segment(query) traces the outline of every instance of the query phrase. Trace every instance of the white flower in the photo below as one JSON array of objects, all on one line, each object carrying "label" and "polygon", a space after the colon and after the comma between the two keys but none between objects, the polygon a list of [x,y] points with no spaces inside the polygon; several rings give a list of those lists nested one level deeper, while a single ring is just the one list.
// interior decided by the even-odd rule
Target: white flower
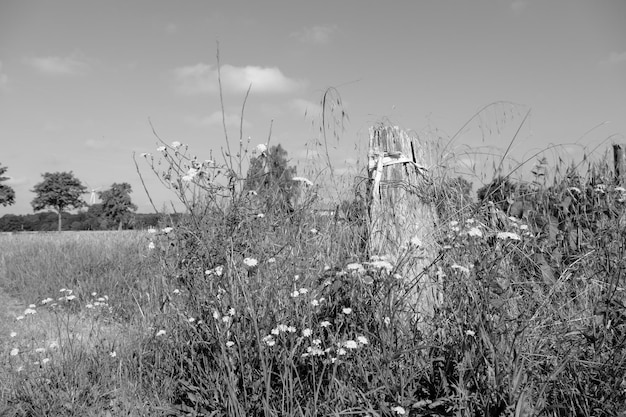
[{"label": "white flower", "polygon": [[190,317],[186,320],[190,323],[191,323],[195,322],[195,318],[191,317]]},{"label": "white flower", "polygon": [[469,275],[470,274],[470,270],[466,267],[457,264],[453,264],[450,268],[458,270]]},{"label": "white flower", "polygon": [[155,245],[154,242],[150,241],[152,242],[149,242],[148,247],[149,250],[151,250],[155,249]]},{"label": "white flower", "polygon": [[158,331],[155,336],[157,337],[164,336],[166,333],[166,331],[162,329]]},{"label": "white flower", "polygon": [[350,314],[353,312],[352,308],[348,307],[344,307],[342,310],[343,314],[349,315]]},{"label": "white flower", "polygon": [[482,237],[483,235],[482,231],[477,227],[472,227],[472,228],[468,230],[468,235],[472,237]]},{"label": "white flower", "polygon": [[406,414],[406,410],[402,407],[400,406],[396,406],[391,408],[392,411],[399,415],[404,415]]},{"label": "white flower", "polygon": [[466,330],[465,334],[469,336],[473,337],[475,336],[475,332],[472,330]]},{"label": "white flower", "polygon": [[166,147],[164,146],[160,146],[155,149],[159,152],[164,152],[166,151]]},{"label": "white flower", "polygon": [[19,321],[24,319],[24,316],[22,315],[18,316],[17,315],[16,320]]},{"label": "white flower", "polygon": [[166,234],[170,233],[173,229],[172,227],[166,227],[161,230],[161,231]]},{"label": "white flower", "polygon": [[226,343],[226,347],[231,347],[235,345],[236,344],[232,341],[227,341]]},{"label": "white flower", "polygon": [[319,301],[317,299],[314,299],[311,301],[311,305],[315,307],[319,306]]},{"label": "white flower", "polygon": [[265,154],[267,150],[267,146],[264,144],[258,144],[255,149],[255,153],[259,153],[257,154],[263,155]]},{"label": "white flower", "polygon": [[37,308],[36,307],[36,305],[34,304],[30,304],[28,308],[33,309]]},{"label": "white flower", "polygon": [[94,305],[90,303],[89,303],[84,306],[88,309],[90,309],[94,308]]},{"label": "white flower", "polygon": [[171,146],[176,149],[182,146],[182,145],[179,141],[175,141],[173,142],[172,142]]},{"label": "white flower", "polygon": [[53,301],[53,299],[51,298],[47,298],[43,300],[42,299],[41,304],[45,304],[44,305],[49,303]]},{"label": "white flower", "polygon": [[46,349],[44,348],[36,348],[35,351],[37,353],[45,353]]},{"label": "white flower", "polygon": [[24,312],[23,314],[26,315],[32,315],[37,313],[36,310],[35,310],[31,308],[27,308]]},{"label": "white flower", "polygon": [[340,347],[337,351],[337,354],[340,355],[345,355],[347,353],[345,349],[341,348]]},{"label": "white flower", "polygon": [[245,265],[249,268],[252,268],[258,265],[258,261],[256,259],[252,258],[245,258],[243,261]]},{"label": "white flower", "polygon": [[358,345],[356,341],[352,340],[349,340],[345,342],[345,347],[349,349],[357,349],[358,347]]},{"label": "white flower", "polygon": [[152,155],[149,153],[144,152],[139,155],[142,157],[147,157]]},{"label": "white flower", "polygon": [[275,345],[275,341],[272,335],[266,335],[268,336],[264,336],[262,340],[265,344],[269,346],[273,346]]},{"label": "white flower", "polygon": [[173,294],[178,295],[182,292],[178,289],[174,289],[173,292]]},{"label": "white flower", "polygon": [[519,235],[516,234],[511,232],[498,232],[496,237],[501,240],[504,240],[509,239],[519,241],[520,239]]},{"label": "white flower", "polygon": [[292,178],[293,181],[301,182],[308,186],[313,186],[313,182],[312,182],[308,179],[303,177],[299,177],[297,176]]},{"label": "white flower", "polygon": [[47,364],[50,360],[49,358],[43,358],[41,362],[42,366],[43,365]]},{"label": "white flower", "polygon": [[115,358],[117,355],[115,351],[113,351],[109,353],[109,355],[111,358]]},{"label": "white flower", "polygon": [[351,271],[361,272],[364,271],[362,264],[358,263],[351,263],[347,265],[346,266],[346,270]]},{"label": "white flower", "polygon": [[13,338],[17,336],[17,333],[14,331],[13,330],[10,334],[10,337]]},{"label": "white flower", "polygon": [[385,322],[383,323],[387,326],[389,326],[391,321],[390,317],[386,316],[383,321]]},{"label": "white flower", "polygon": [[306,288],[300,288],[299,291],[299,293],[303,295],[307,293],[308,293],[308,289]]},{"label": "white flower", "polygon": [[357,339],[358,343],[362,345],[367,345],[369,343],[367,338],[364,336],[358,336]]},{"label": "white flower", "polygon": [[19,350],[18,348],[14,348],[10,351],[10,355],[13,356],[17,356],[19,354]]},{"label": "white flower", "polygon": [[279,324],[277,327],[278,330],[282,332],[286,332],[287,331],[289,326],[288,326],[284,324]]},{"label": "white flower", "polygon": [[290,294],[292,298],[295,298],[299,296],[300,294],[298,290],[293,291],[291,294]]},{"label": "white flower", "polygon": [[320,323],[320,327],[321,327],[325,328],[330,326],[332,324],[328,321],[323,321]]},{"label": "white flower", "polygon": [[310,337],[312,334],[312,330],[308,328],[304,329],[303,328],[302,335],[305,337]]},{"label": "white flower", "polygon": [[276,259],[274,257],[270,257],[272,258],[267,259],[267,263],[270,263],[271,264],[276,262]]},{"label": "white flower", "polygon": [[149,228],[148,231],[148,233],[153,234],[157,232],[158,231],[154,228]]},{"label": "white flower", "polygon": [[257,216],[257,218],[263,218],[266,216],[262,213],[258,213]]},{"label": "white flower", "polygon": [[384,270],[388,273],[390,273],[393,269],[393,267],[390,262],[383,260],[376,260],[378,261],[371,262],[367,265],[375,269]]},{"label": "white flower", "polygon": [[234,308],[230,308],[228,311],[228,313],[230,316],[234,316],[235,314],[235,310]]},{"label": "white flower", "polygon": [[219,320],[221,317],[220,313],[216,310],[214,310],[212,315],[215,320]]},{"label": "white flower", "polygon": [[274,328],[271,330],[271,334],[274,335],[278,335],[280,334],[280,330],[278,328]]},{"label": "white flower", "polygon": [[288,326],[287,328],[287,332],[291,333],[295,333],[296,332],[296,328],[293,326]]},{"label": "white flower", "polygon": [[70,301],[75,299],[77,297],[74,295],[69,295],[65,297],[67,301]]},{"label": "white flower", "polygon": [[50,343],[49,346],[50,349],[55,349],[59,347],[59,346],[58,342],[54,341]]}]

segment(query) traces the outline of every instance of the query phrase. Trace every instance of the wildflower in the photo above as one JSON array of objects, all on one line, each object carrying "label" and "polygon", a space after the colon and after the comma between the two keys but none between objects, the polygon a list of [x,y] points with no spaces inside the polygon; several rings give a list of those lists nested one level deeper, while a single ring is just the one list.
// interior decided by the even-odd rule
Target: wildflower
[{"label": "wildflower", "polygon": [[275,341],[272,335],[267,335],[262,338],[262,340],[266,345],[270,346],[270,347],[275,345]]},{"label": "wildflower", "polygon": [[385,322],[383,323],[387,326],[389,326],[391,321],[390,317],[386,316],[383,321]]},{"label": "wildflower", "polygon": [[148,247],[149,250],[153,250],[155,249],[155,245],[154,242],[150,241],[152,242],[149,242]]},{"label": "wildflower", "polygon": [[328,321],[323,321],[320,323],[320,327],[325,328],[330,326],[332,324]]},{"label": "wildflower", "polygon": [[270,257],[272,258],[267,259],[267,263],[271,263],[270,264],[277,262],[276,261],[274,257]]},{"label": "wildflower", "polygon": [[312,183],[309,179],[302,177],[296,177],[298,176],[294,177],[293,176],[292,180],[295,181],[301,182],[308,186],[313,186],[313,181]]},{"label": "wildflower", "polygon": [[345,349],[341,348],[340,347],[337,351],[337,354],[340,355],[346,355],[346,353],[347,353]]},{"label": "wildflower", "polygon": [[468,219],[467,219],[464,221],[468,224],[472,224],[475,223],[475,220],[472,218]]},{"label": "wildflower", "polygon": [[166,227],[161,230],[161,231],[166,234],[170,233],[173,229],[172,227]]},{"label": "wildflower", "polygon": [[248,196],[256,196],[257,194],[257,192],[253,190],[249,190],[251,191],[248,191]]},{"label": "wildflower", "polygon": [[299,291],[300,294],[303,295],[307,293],[308,293],[308,289],[306,288],[300,288]]},{"label": "wildflower", "polygon": [[342,310],[343,314],[349,315],[350,314],[353,312],[352,308],[348,307],[344,307]]},{"label": "wildflower", "polygon": [[154,228],[149,228],[148,231],[148,233],[153,234],[154,234],[158,231]]},{"label": "wildflower", "polygon": [[452,269],[456,269],[460,271],[469,275],[470,274],[470,270],[466,267],[457,264],[453,264],[451,267]]},{"label": "wildflower", "polygon": [[266,216],[262,213],[258,213],[257,216],[257,218],[263,218]]},{"label": "wildflower", "polygon": [[358,263],[349,263],[351,264],[346,265],[346,270],[353,272],[364,272],[364,268],[363,268],[362,264]]},{"label": "wildflower", "polygon": [[37,353],[45,353],[46,349],[44,348],[36,348],[35,351]]},{"label": "wildflower", "polygon": [[64,298],[68,301],[74,300],[77,297],[74,295],[69,295]]},{"label": "wildflower", "polygon": [[358,347],[358,345],[356,341],[352,340],[349,340],[345,342],[345,347],[349,349],[357,349]]},{"label": "wildflower", "polygon": [[166,151],[166,147],[164,146],[160,146],[155,149],[159,152],[164,152]]},{"label": "wildflower", "polygon": [[294,333],[296,332],[296,328],[293,326],[288,326],[286,330],[288,330],[286,331],[290,333]]},{"label": "wildflower", "polygon": [[520,239],[519,235],[516,234],[511,232],[498,232],[496,237],[501,240],[504,240],[509,239],[519,241]]},{"label": "wildflower", "polygon": [[195,318],[194,317],[190,317],[186,320],[190,323],[191,323],[195,322]]},{"label": "wildflower", "polygon": [[178,289],[174,289],[173,292],[173,294],[178,295],[182,292]]},{"label": "wildflower", "polygon": [[458,224],[458,221],[453,221],[449,222],[450,227],[454,227],[458,226],[459,222]]},{"label": "wildflower", "polygon": [[[93,309],[94,307],[94,305],[90,303],[89,303],[84,306],[88,309]],[[98,304],[99,306],[99,303]]]},{"label": "wildflower", "polygon": [[162,329],[158,331],[155,336],[157,337],[164,336],[166,333],[166,331]]},{"label": "wildflower", "polygon": [[53,299],[51,298],[47,298],[43,300],[42,299],[41,304],[43,304],[44,305],[49,303],[53,301]]},{"label": "wildflower", "polygon": [[277,328],[273,328],[271,331],[272,335],[278,335],[280,334],[280,330]]},{"label": "wildflower", "polygon": [[16,320],[19,321],[24,319],[24,316],[22,315],[18,316],[17,315]]},{"label": "wildflower", "polygon": [[370,262],[369,265],[370,266],[375,269],[381,270],[385,270],[386,273],[390,273],[393,269],[393,266],[387,261],[381,260],[377,260],[379,261]]},{"label": "wildflower", "polygon": [[96,292],[92,292],[91,295],[92,297],[96,297],[97,293]]},{"label": "wildflower", "polygon": [[109,353],[109,355],[111,358],[115,358],[117,355],[115,351],[113,351]]},{"label": "wildflower", "polygon": [[316,346],[320,346],[321,344],[321,340],[319,339],[314,339],[312,342],[312,344]]},{"label": "wildflower", "polygon": [[357,339],[358,343],[362,345],[367,345],[369,343],[368,339],[364,336],[358,336]]},{"label": "wildflower", "polygon": [[406,414],[406,410],[403,407],[399,406],[396,406],[391,408],[391,410],[395,413],[399,415],[404,415]]},{"label": "wildflower", "polygon": [[315,228],[313,228],[309,231],[313,234],[317,234],[318,232],[319,231]]},{"label": "wildflower", "polygon": [[284,324],[279,324],[277,327],[277,328],[279,331],[280,332],[286,332],[288,330],[288,326]]},{"label": "wildflower", "polygon": [[265,154],[267,150],[267,146],[264,144],[258,144],[255,149],[255,153],[259,153],[257,154],[263,155]]},{"label": "wildflower", "polygon": [[49,344],[49,349],[55,349],[59,347],[58,342],[54,341]]},{"label": "wildflower", "polygon": [[294,281],[297,281],[300,277],[300,276],[296,274],[295,276],[294,274]]},{"label": "wildflower", "polygon": [[173,141],[175,142],[172,142],[171,146],[176,149],[182,146],[183,145],[179,142],[177,141]]},{"label": "wildflower", "polygon": [[312,330],[308,328],[304,329],[303,328],[302,335],[304,337],[310,337],[312,334]]},{"label": "wildflower", "polygon": [[41,364],[43,365],[47,364],[50,360],[49,358],[44,358],[41,360]]},{"label": "wildflower", "polygon": [[472,237],[483,237],[483,233],[482,232],[478,227],[473,227],[467,231],[468,235]]},{"label": "wildflower", "polygon": [[139,155],[142,157],[147,157],[152,155],[149,153],[144,152]]},{"label": "wildflower", "polygon": [[290,294],[292,298],[295,298],[299,296],[300,294],[298,290],[293,291],[291,294]]},{"label": "wildflower", "polygon": [[465,334],[469,336],[473,337],[475,336],[475,332],[472,330],[466,330]]},{"label": "wildflower", "polygon": [[524,224],[523,224],[519,226],[520,230],[524,230],[525,231],[529,229],[528,225]]},{"label": "wildflower", "polygon": [[13,330],[10,334],[10,337],[13,338],[17,336],[17,333],[14,331]]},{"label": "wildflower", "polygon": [[315,307],[319,306],[319,301],[317,299],[314,299],[311,301],[311,305]]},{"label": "wildflower", "polygon": [[257,266],[258,265],[258,261],[256,259],[252,258],[245,258],[243,261],[245,265],[249,268],[253,268]]},{"label": "wildflower", "polygon": [[10,351],[10,355],[13,356],[17,356],[19,354],[19,350],[18,348],[14,348]]},{"label": "wildflower", "polygon": [[226,347],[230,347],[229,348],[235,345],[236,344],[232,341],[227,341],[226,343]]}]

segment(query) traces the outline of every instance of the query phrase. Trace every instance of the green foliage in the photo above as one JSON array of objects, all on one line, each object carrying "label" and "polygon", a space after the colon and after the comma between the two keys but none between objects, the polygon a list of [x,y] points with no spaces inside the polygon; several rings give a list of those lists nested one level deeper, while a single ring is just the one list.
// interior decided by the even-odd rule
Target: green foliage
[{"label": "green foliage", "polygon": [[7,172],[8,168],[3,166],[0,163],[0,205],[5,206],[14,204],[15,200],[15,192],[13,188],[3,183],[10,178],[2,176]]},{"label": "green foliage", "polygon": [[102,214],[105,218],[109,219],[118,224],[118,230],[121,230],[124,223],[128,223],[132,217],[132,211],[137,211],[137,206],[132,203],[130,195],[132,191],[130,184],[126,183],[115,183],[107,190],[98,192],[98,196],[102,201],[101,208]]},{"label": "green foliage", "polygon": [[85,206],[86,204],[81,197],[85,192],[87,188],[70,172],[43,173],[44,180],[34,186],[33,192],[37,194],[31,203],[35,212],[49,208],[52,208],[58,212],[58,231],[62,231],[62,212],[66,209],[77,209]]},{"label": "green foliage", "polygon": [[253,191],[257,193],[266,212],[274,211],[283,212],[288,212],[293,210],[294,200],[297,194],[297,186],[293,179],[296,174],[296,167],[289,166],[288,153],[279,144],[261,152],[258,156],[251,158],[250,165],[244,186],[245,191]]}]

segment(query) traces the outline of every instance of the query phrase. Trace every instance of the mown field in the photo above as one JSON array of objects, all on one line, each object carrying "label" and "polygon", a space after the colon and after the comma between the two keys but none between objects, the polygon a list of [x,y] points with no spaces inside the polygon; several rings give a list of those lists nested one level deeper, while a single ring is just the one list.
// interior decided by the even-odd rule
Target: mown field
[{"label": "mown field", "polygon": [[[243,192],[189,206],[190,214],[179,224],[145,232],[57,233],[0,236],[0,285],[3,295],[0,383],[0,415],[11,416],[222,416],[427,416],[613,416],[626,414],[626,309],[624,301],[626,245],[624,211],[626,192],[605,171],[595,170],[587,174],[563,177],[550,186],[520,185],[497,179],[478,201],[439,181],[434,205],[440,218],[433,240],[439,249],[434,261],[420,276],[401,276],[401,265],[392,265],[383,254],[370,254],[363,239],[368,214],[357,209],[344,216],[322,216],[313,211],[313,199],[288,212],[272,204],[272,195]],[[441,279],[443,297],[432,318],[414,314],[408,294],[436,275]],[[419,244],[406,244],[399,260],[420,256]],[[524,208],[512,218],[513,193]]]}]

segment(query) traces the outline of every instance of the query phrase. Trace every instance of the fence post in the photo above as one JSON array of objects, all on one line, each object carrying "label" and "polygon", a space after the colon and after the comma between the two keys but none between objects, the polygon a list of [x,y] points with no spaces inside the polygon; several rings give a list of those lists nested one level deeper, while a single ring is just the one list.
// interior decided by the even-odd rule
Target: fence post
[{"label": "fence post", "polygon": [[[434,236],[437,219],[437,214],[429,194],[432,190],[429,186],[431,175],[427,168],[436,162],[434,144],[414,137],[397,127],[383,126],[371,127],[368,160],[369,186],[368,190],[369,226],[369,256],[378,256],[385,255],[391,263],[398,266],[398,271],[405,283],[406,293],[413,316],[422,321],[433,316],[436,305],[441,302],[441,283],[439,274],[428,269],[438,254]],[[421,242],[419,248],[414,244]]]}]

